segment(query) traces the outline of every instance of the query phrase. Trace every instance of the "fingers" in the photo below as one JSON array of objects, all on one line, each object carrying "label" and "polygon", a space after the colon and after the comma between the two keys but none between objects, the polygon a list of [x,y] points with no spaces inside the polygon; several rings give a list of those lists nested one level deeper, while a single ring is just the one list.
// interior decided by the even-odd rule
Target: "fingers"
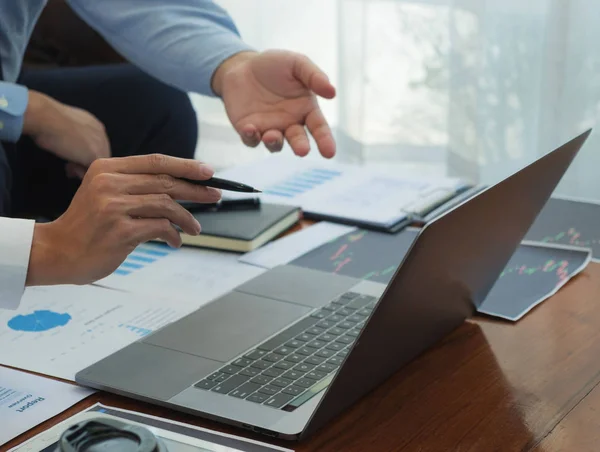
[{"label": "fingers", "polygon": [[306,56],[302,55],[297,55],[295,58],[292,72],[295,77],[316,94],[327,99],[332,99],[336,94],[334,86],[330,83],[326,74]]},{"label": "fingers", "polygon": [[80,179],[83,179],[85,176],[87,169],[86,167],[80,165],[74,164],[72,170],[73,170],[73,174]]},{"label": "fingers", "polygon": [[242,128],[241,134],[241,138],[243,142],[246,146],[253,147],[258,146],[261,141],[261,137],[259,132],[254,125],[248,124]]},{"label": "fingers", "polygon": [[93,128],[92,132],[96,132],[89,135],[89,139],[93,142],[92,145],[96,159],[103,158],[111,158],[111,148],[104,124],[96,118],[92,116],[94,120],[97,125]]},{"label": "fingers", "polygon": [[169,195],[163,194],[152,194],[154,195],[133,196],[128,199],[129,206],[126,213],[133,218],[145,218],[166,219],[170,222],[180,227],[186,234],[197,235],[200,233],[200,225],[190,212],[174,201]]},{"label": "fingers", "polygon": [[320,109],[316,108],[307,115],[306,124],[311,134],[315,140],[322,156],[327,158],[331,158],[335,155],[336,149],[335,141],[330,128]]},{"label": "fingers", "polygon": [[286,139],[293,150],[295,154],[302,157],[307,155],[310,150],[310,144],[304,126],[300,125],[293,125],[287,129],[285,135]]},{"label": "fingers", "polygon": [[214,170],[207,165],[195,160],[179,158],[160,154],[152,154],[148,155],[144,155],[105,159],[101,159],[94,161],[90,168],[96,172],[116,172],[126,174],[165,174],[179,178],[185,178],[197,180],[206,180],[213,176]]},{"label": "fingers", "polygon": [[268,150],[272,152],[280,152],[283,146],[283,134],[278,130],[271,129],[264,133],[263,137],[263,141]]},{"label": "fingers", "polygon": [[142,218],[132,220],[132,229],[135,231],[132,238],[133,244],[137,246],[139,244],[158,239],[167,242],[172,248],[179,248],[182,244],[181,234],[174,228],[170,221],[166,219]]},{"label": "fingers", "polygon": [[[281,130],[285,130],[285,137],[296,155],[301,156],[307,155],[310,150],[310,144],[303,125],[297,123],[293,124],[295,121],[280,114],[267,114],[261,117],[261,123],[268,124],[270,129],[265,132],[262,139],[268,149],[272,152],[277,152],[281,150],[283,145],[283,136]],[[306,117],[305,123],[316,142],[320,153],[327,158],[332,158],[336,152],[336,147],[332,132],[322,112],[317,106]],[[290,122],[294,125],[289,126]]]},{"label": "fingers", "polygon": [[105,132],[104,132],[102,136],[100,138],[100,143],[98,147],[97,156],[97,158],[110,158],[111,156],[111,149],[109,141],[107,136]]},{"label": "fingers", "polygon": [[[235,125],[236,129],[240,130],[240,134],[244,143],[249,146],[254,147],[258,146],[262,141],[270,152],[280,152],[283,146],[283,131],[292,123],[298,121],[293,116],[283,111],[272,111],[263,113],[250,118],[248,123],[242,125],[238,124]],[[248,137],[252,134],[252,138]],[[261,137],[261,130],[263,133]]]},{"label": "fingers", "polygon": [[76,178],[82,180],[85,176],[87,169],[87,168],[81,165],[72,162],[68,162],[65,167],[66,173],[68,178],[72,178],[74,179]]},{"label": "fingers", "polygon": [[122,180],[120,185],[127,194],[133,195],[156,194],[168,194],[172,199],[197,202],[202,203],[213,203],[219,201],[222,195],[220,190],[210,187],[199,186],[165,174],[155,175],[149,175],[143,174],[134,176],[128,175],[122,175]]},{"label": "fingers", "polygon": [[68,162],[65,166],[65,171],[67,178],[72,179],[79,178],[75,168],[78,166],[72,162]]}]

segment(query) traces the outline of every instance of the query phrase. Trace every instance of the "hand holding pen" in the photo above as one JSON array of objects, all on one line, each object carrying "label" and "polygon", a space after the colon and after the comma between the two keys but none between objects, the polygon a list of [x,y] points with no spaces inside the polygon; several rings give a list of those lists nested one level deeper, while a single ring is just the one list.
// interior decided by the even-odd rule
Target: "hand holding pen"
[{"label": "hand holding pen", "polygon": [[[245,199],[221,200],[216,203],[209,203],[211,204],[188,202],[180,201],[179,204],[187,210],[193,213],[206,212],[218,212],[236,210],[252,210],[260,208],[260,199],[256,198],[247,198]],[[205,180],[198,180],[182,179],[188,183],[230,191],[252,193],[261,193],[258,189],[241,183],[220,178],[213,177]]]},{"label": "hand holding pen", "polygon": [[241,183],[220,178],[213,177],[205,180],[199,180],[181,179],[187,182],[195,185],[199,185],[209,187],[220,189],[228,191],[242,192],[253,193],[260,193],[261,191],[255,188]]}]

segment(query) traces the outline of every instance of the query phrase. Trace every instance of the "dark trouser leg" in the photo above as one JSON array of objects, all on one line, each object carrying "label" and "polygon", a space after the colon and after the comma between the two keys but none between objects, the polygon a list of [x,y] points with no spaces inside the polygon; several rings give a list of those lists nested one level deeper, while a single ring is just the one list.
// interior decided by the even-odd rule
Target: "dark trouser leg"
[{"label": "dark trouser leg", "polygon": [[[196,116],[187,95],[152,78],[131,65],[113,65],[92,67],[26,71],[19,82],[30,88],[45,93],[61,102],[87,110],[94,115],[105,125],[111,147],[112,155],[117,157],[153,153],[161,153],[186,158],[193,158],[197,140],[197,125]],[[9,159],[13,172],[13,194],[14,210],[17,215],[43,215],[52,219],[66,210],[79,185],[79,180],[67,178],[64,170],[66,162],[39,148],[27,137],[18,142],[18,152],[9,153]]]},{"label": "dark trouser leg", "polygon": [[0,217],[6,217],[10,216],[11,210],[10,202],[11,188],[11,170],[8,163],[5,147],[11,146],[9,145],[4,145],[0,142]]}]

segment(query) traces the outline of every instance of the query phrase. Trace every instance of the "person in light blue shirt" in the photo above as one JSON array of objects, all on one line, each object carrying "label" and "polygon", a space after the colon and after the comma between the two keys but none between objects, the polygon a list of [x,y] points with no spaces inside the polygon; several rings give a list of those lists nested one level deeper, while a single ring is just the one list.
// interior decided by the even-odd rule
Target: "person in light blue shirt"
[{"label": "person in light blue shirt", "polygon": [[[200,225],[173,200],[212,202],[219,199],[220,192],[179,181],[179,177],[202,179],[214,174],[209,166],[191,160],[196,142],[196,122],[186,91],[221,98],[233,127],[244,144],[252,148],[262,143],[271,151],[281,151],[285,139],[298,157],[310,152],[308,133],[313,135],[320,153],[329,159],[335,155],[335,143],[316,97],[333,98],[336,92],[326,76],[307,56],[283,50],[256,51],[244,43],[228,13],[211,0],[69,0],[70,7],[132,64],[98,68],[76,68],[32,73],[21,71],[23,54],[34,26],[45,5],[45,0],[0,1],[0,307],[16,305],[26,285],[84,283],[92,282],[112,272],[138,243],[160,237],[173,246],[180,246],[180,238],[173,224],[190,233],[199,233]],[[18,216],[50,215],[51,223],[36,223]]]}]

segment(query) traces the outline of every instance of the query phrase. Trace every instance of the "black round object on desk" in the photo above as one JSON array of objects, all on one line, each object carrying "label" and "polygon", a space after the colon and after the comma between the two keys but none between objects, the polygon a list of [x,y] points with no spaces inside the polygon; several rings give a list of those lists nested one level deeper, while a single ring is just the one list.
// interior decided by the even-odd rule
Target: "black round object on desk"
[{"label": "black round object on desk", "polygon": [[146,428],[114,420],[101,417],[73,425],[62,434],[58,444],[57,452],[167,452],[167,448],[162,441]]}]

